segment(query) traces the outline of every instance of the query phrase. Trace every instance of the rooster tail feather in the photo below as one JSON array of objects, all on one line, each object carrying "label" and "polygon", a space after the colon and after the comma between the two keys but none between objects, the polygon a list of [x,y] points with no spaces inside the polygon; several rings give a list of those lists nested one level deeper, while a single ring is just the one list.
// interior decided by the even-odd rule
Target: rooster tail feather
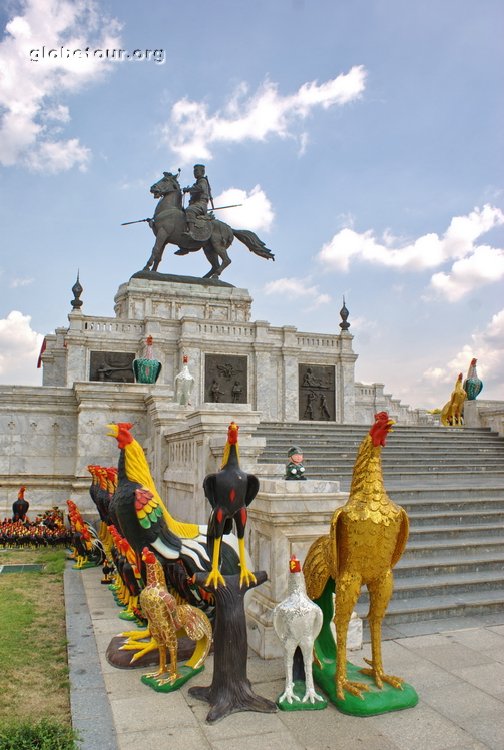
[{"label": "rooster tail feather", "polygon": [[324,536],[316,540],[311,546],[308,552],[303,568],[306,585],[307,595],[313,600],[319,599],[324,590],[331,575],[329,563],[330,555],[330,536]]}]

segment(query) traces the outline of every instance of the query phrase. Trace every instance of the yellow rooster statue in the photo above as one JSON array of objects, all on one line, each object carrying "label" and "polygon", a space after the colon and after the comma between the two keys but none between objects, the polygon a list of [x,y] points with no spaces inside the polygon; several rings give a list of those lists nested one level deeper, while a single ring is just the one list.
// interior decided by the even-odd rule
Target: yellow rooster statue
[{"label": "yellow rooster statue", "polygon": [[[398,706],[383,706],[376,697],[387,683],[398,693],[403,687],[403,679],[386,673],[383,667],[381,648],[381,626],[393,589],[393,569],[404,551],[408,536],[409,524],[406,512],[390,500],[384,487],[381,463],[381,452],[393,423],[385,411],[375,415],[375,422],[361,444],[356,458],[348,502],[334,513],[328,535],[320,538],[313,543],[305,560],[304,571],[308,596],[314,600],[325,599],[326,604],[332,596],[334,581],[336,589],[336,611],[334,617],[337,640],[336,668],[329,685],[321,679],[316,666],[314,672],[318,683],[342,711],[364,715],[392,710]],[[367,585],[370,601],[368,618],[371,636],[372,659],[366,661],[370,668],[358,669],[346,663],[347,647],[347,635],[350,619],[363,585]],[[330,659],[334,665],[334,641],[329,632],[332,603],[319,640],[325,654],[316,653],[321,667]],[[408,690],[408,702],[400,708],[416,704],[416,693],[411,697]],[[353,674],[361,679],[349,679],[346,666],[353,667]],[[375,694],[370,700],[366,694],[367,707],[363,705],[364,694],[370,691]],[[361,675],[365,675],[370,679],[363,681]]]},{"label": "yellow rooster statue", "polygon": [[467,395],[463,387],[463,374],[459,373],[454,389],[451,394],[450,401],[445,405],[441,411],[440,420],[442,425],[456,427],[463,426],[463,415],[464,403],[467,397]]},{"label": "yellow rooster statue", "polygon": [[[161,565],[152,551],[145,547],[142,553],[142,559],[146,566],[147,584],[140,594],[140,602],[142,611],[148,620],[150,634],[156,641],[159,651],[159,666],[156,672],[144,675],[141,680],[157,691],[168,692],[177,689],[189,679],[202,670],[204,662],[209,652],[212,639],[212,627],[206,615],[199,609],[188,604],[177,604],[175,597],[168,593]],[[178,637],[184,633],[197,644],[191,658],[178,671],[177,664]],[[167,649],[171,658],[167,669]]]}]

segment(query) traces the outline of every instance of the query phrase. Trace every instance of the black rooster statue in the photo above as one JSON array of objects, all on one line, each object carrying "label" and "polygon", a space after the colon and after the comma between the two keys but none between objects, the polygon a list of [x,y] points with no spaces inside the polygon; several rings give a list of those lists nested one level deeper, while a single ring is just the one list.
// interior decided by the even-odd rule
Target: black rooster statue
[{"label": "black rooster statue", "polygon": [[245,527],[247,519],[247,507],[256,496],[259,490],[259,481],[257,477],[241,470],[239,463],[238,434],[239,427],[232,421],[228,427],[227,440],[224,450],[221,471],[206,476],[203,483],[204,493],[212,508],[211,514],[209,518],[207,536],[208,547],[212,552],[212,569],[205,583],[206,587],[212,585],[217,588],[218,584],[226,585],[219,568],[220,562],[222,535],[230,532],[234,520],[238,537],[240,564],[240,585],[257,582],[254,575],[247,567],[244,537]]}]

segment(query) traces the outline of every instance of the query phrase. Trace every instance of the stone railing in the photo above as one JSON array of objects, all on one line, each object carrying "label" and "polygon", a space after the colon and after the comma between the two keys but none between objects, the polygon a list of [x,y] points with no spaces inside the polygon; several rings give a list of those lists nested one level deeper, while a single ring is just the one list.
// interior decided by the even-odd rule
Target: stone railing
[{"label": "stone railing", "polygon": [[218,322],[212,323],[208,322],[198,323],[198,331],[203,340],[209,337],[224,336],[227,338],[231,336],[235,337],[239,340],[244,338],[249,339],[253,339],[255,334],[255,330],[253,325],[222,322]]},{"label": "stone railing", "polygon": [[478,400],[466,401],[464,405],[464,426],[469,427],[475,427],[488,428],[504,437],[504,402],[500,401]]},{"label": "stone railing", "polygon": [[103,333],[108,334],[112,333],[127,334],[135,334],[142,335],[144,326],[143,323],[136,323],[129,320],[105,317],[86,317],[82,318],[82,326],[71,326],[72,330],[79,328],[86,332]]},{"label": "stone railing", "polygon": [[339,336],[335,335],[326,335],[302,333],[296,334],[297,344],[303,349],[312,347],[332,349],[336,351],[341,351],[341,340]]},{"label": "stone railing", "polygon": [[391,417],[395,419],[402,425],[421,425],[434,424],[433,416],[423,409],[413,409],[406,405],[401,404],[400,399],[393,398],[390,394],[384,393],[384,385],[379,383],[367,384],[359,383],[355,383],[355,406],[356,422],[364,424],[372,423],[374,414],[379,411],[387,411]]}]

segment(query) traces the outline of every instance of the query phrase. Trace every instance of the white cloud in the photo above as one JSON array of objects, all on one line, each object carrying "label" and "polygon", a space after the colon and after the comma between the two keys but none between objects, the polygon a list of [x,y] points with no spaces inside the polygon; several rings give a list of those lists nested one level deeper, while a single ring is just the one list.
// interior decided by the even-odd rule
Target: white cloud
[{"label": "white cloud", "polygon": [[[85,50],[86,47],[112,49],[120,46],[117,22],[104,16],[92,0],[25,0],[18,16],[13,17],[6,25],[4,38],[0,44],[0,108],[3,112],[0,118],[0,163],[6,166],[22,163],[33,169],[65,170],[77,165],[82,168],[90,158],[90,151],[75,138],[60,140],[56,137],[62,124],[70,122],[69,108],[58,100],[62,97],[103,76],[110,68],[110,63],[103,59],[74,54],[74,50]],[[53,57],[46,57],[49,50],[58,51]],[[57,129],[51,129],[50,121],[57,122]]]},{"label": "white cloud", "polygon": [[0,383],[4,384],[29,385],[41,385],[41,370],[37,370],[37,361],[44,336],[36,332],[31,328],[31,317],[15,310],[10,312],[6,318],[0,320]]},{"label": "white cloud", "polygon": [[453,260],[450,272],[438,272],[431,277],[431,289],[444,295],[451,301],[455,301],[473,289],[483,284],[497,281],[504,277],[504,250],[486,245],[477,245],[475,241],[493,228],[504,225],[504,213],[499,209],[488,204],[481,209],[476,208],[466,216],[453,217],[445,233],[441,237],[435,233],[428,233],[409,243],[402,243],[387,230],[379,242],[371,230],[360,233],[348,227],[341,230],[325,245],[317,256],[322,265],[331,270],[348,271],[352,260],[403,270],[420,271],[435,268]]},{"label": "white cloud", "polygon": [[431,279],[431,288],[451,301],[454,302],[481,285],[498,281],[504,277],[504,250],[484,245],[475,248],[471,255],[454,263],[449,273],[441,272],[434,274]]},{"label": "white cloud", "polygon": [[[470,342],[466,343],[445,365],[436,365],[426,370],[423,374],[423,381],[431,387],[439,384],[453,386],[459,373],[462,372],[465,377],[472,358],[476,356],[478,376],[487,387],[500,394],[498,398],[504,399],[504,308],[493,316],[485,328],[481,331],[477,330],[470,336]],[[448,387],[446,392],[448,397],[450,392]],[[484,391],[480,397],[484,398]]]},{"label": "white cloud", "polygon": [[28,277],[30,278],[24,277],[26,278],[13,278],[10,283],[10,287],[13,288],[17,288],[26,286],[30,285],[34,282],[34,278],[32,277]]},{"label": "white cloud", "polygon": [[79,143],[78,139],[74,138],[66,141],[43,142],[28,154],[26,160],[28,165],[35,171],[43,171],[47,173],[55,173],[67,170],[77,165],[81,171],[85,171],[91,154],[90,150]]},{"label": "white cloud", "polygon": [[[192,101],[186,98],[179,100],[173,105],[168,123],[162,129],[164,139],[172,150],[185,164],[195,159],[208,159],[212,158],[211,145],[220,142],[241,142],[247,140],[263,141],[273,134],[282,138],[291,137],[294,124],[307,118],[316,107],[327,109],[336,105],[342,106],[361,97],[365,87],[366,69],[362,66],[353,66],[347,74],[342,74],[321,84],[315,81],[303,84],[293,95],[280,95],[278,85],[267,79],[254,94],[249,95],[247,86],[243,83],[238,86],[221,111],[210,114],[205,103]],[[301,133],[301,151],[306,148],[307,134]]]},{"label": "white cloud", "polygon": [[304,310],[312,310],[317,308],[324,304],[327,304],[332,301],[330,295],[320,292],[318,285],[310,285],[310,278],[301,279],[293,277],[285,277],[267,283],[264,287],[264,292],[268,295],[278,295],[286,297],[290,299],[305,298],[309,298],[312,304]]},{"label": "white cloud", "polygon": [[376,336],[379,328],[378,322],[375,320],[371,320],[363,316],[358,316],[349,319],[350,325],[353,330],[352,332],[358,331],[369,338],[369,332],[373,332],[373,335]]},{"label": "white cloud", "polygon": [[43,113],[42,112],[42,117],[47,120],[53,120],[58,121],[62,123],[67,123],[71,120],[69,109],[67,106],[59,104],[54,106],[53,108],[47,107]]},{"label": "white cloud", "polygon": [[234,208],[216,212],[216,217],[234,227],[258,231],[262,230],[269,231],[274,219],[274,212],[270,201],[260,185],[256,185],[250,192],[236,188],[230,188],[222,192],[214,198],[214,206],[220,206],[241,204]]}]

